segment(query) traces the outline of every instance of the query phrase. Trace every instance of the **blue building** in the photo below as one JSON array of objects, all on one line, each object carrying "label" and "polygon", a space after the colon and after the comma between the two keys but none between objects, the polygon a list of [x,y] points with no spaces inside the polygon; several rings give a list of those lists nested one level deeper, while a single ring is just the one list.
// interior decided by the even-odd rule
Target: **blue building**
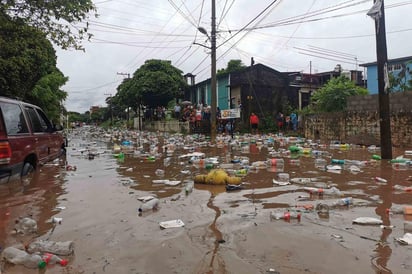
[{"label": "blue building", "polygon": [[[411,74],[408,72],[412,71],[412,55],[407,57],[397,58],[388,60],[388,73],[389,73],[398,78],[400,74],[404,78],[402,82],[407,83],[412,79]],[[377,67],[377,62],[368,63],[360,64],[360,66],[365,67],[367,71],[367,88],[370,94],[378,94],[378,90]],[[397,87],[393,87],[394,90],[399,90],[399,86]]]},{"label": "blue building", "polygon": [[[262,64],[254,64],[254,65],[246,67],[238,71],[228,73],[224,73],[217,76],[217,106],[222,110],[240,108],[241,114],[241,118],[243,122],[248,123],[250,113],[254,112],[261,118],[266,117],[270,119],[279,111],[285,112],[288,105],[294,108],[298,108],[298,90],[294,87],[289,86],[288,74],[280,72]],[[189,100],[196,104],[200,103],[210,105],[211,103],[211,83],[210,79],[197,83],[194,80],[194,75],[187,74],[185,77],[190,79],[189,84],[190,87],[185,94],[185,100]]]}]

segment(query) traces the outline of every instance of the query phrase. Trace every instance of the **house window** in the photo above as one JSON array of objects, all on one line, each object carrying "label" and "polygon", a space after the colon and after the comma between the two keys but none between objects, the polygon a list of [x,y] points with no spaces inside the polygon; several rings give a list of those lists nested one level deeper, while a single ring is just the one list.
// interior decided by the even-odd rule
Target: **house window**
[{"label": "house window", "polygon": [[402,68],[402,64],[398,64],[400,63],[396,64],[393,64],[388,66],[388,70],[389,72],[401,70]]}]

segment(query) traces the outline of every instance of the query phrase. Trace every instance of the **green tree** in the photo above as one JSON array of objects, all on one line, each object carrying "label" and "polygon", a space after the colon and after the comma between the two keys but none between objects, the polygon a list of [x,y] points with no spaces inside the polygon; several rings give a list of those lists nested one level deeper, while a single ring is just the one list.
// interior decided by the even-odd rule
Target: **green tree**
[{"label": "green tree", "polygon": [[62,102],[67,98],[67,93],[59,88],[67,82],[68,78],[63,76],[63,75],[57,68],[55,71],[46,75],[39,80],[36,85],[33,89],[32,93],[28,97],[29,101],[37,105],[41,106],[51,120],[58,123],[60,115],[63,110]]},{"label": "green tree", "polygon": [[46,38],[44,34],[39,31],[20,22],[10,21],[12,20],[0,12],[0,89],[2,95],[12,97],[18,97],[25,100],[39,80],[46,75],[56,70],[56,56],[55,51],[52,45]]},{"label": "green tree", "polygon": [[310,107],[319,112],[336,112],[345,110],[347,101],[347,97],[355,95],[364,95],[368,94],[368,90],[364,88],[356,86],[355,83],[346,77],[342,76],[330,79],[328,83],[324,86],[316,91],[313,95],[311,99],[311,105]]},{"label": "green tree", "polygon": [[133,93],[132,83],[132,79],[130,78],[125,78],[121,84],[117,87],[117,92],[112,101],[113,106],[115,106],[119,109],[124,110],[129,107],[133,109],[137,109],[138,105],[138,101],[136,98],[136,94]]},{"label": "green tree", "polygon": [[[408,70],[408,64],[412,64],[409,62],[407,63],[401,64],[401,69],[398,71],[394,73],[395,72],[390,72],[389,75],[389,80],[390,84],[389,91],[391,92],[395,92],[399,91],[403,92],[405,91],[412,90],[412,71]],[[409,80],[407,80],[408,78],[408,74],[410,75]]]},{"label": "green tree", "polygon": [[137,70],[136,70],[131,80],[127,82],[123,82],[121,88],[125,94],[124,96],[129,101],[127,106],[134,107],[135,111],[140,104],[148,105],[149,107],[166,106],[171,99],[178,98],[183,98],[183,93],[187,85],[182,74],[182,71],[172,66],[170,61],[162,60],[148,60]]},{"label": "green tree", "polygon": [[226,69],[220,69],[217,71],[217,75],[220,75],[225,73],[229,73],[241,70],[246,67],[242,62],[241,60],[237,59],[233,59],[228,62],[227,67]]},{"label": "green tree", "polygon": [[82,49],[81,42],[84,39],[90,39],[91,35],[88,31],[88,24],[78,24],[89,18],[89,13],[97,10],[91,0],[54,0],[46,1],[22,0],[18,1],[14,0],[2,0],[0,3],[0,15],[6,15],[14,21],[33,27],[46,34],[47,38],[57,45],[64,49],[71,48]]}]

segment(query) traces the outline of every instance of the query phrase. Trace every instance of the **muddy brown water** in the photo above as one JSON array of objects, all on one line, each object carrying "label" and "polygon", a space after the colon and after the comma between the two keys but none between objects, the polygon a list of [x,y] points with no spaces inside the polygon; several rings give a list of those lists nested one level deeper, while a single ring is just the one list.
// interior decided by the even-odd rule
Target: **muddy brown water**
[{"label": "muddy brown water", "polygon": [[[48,238],[52,236],[55,229],[59,229],[59,224],[53,223],[52,218],[63,212],[76,215],[92,227],[96,225],[94,221],[105,216],[99,209],[103,203],[120,212],[123,204],[110,195],[119,192],[131,194],[138,193],[142,195],[155,194],[161,200],[173,200],[185,195],[183,184],[172,186],[151,183],[154,179],[184,180],[191,179],[197,174],[207,174],[206,166],[189,164],[187,160],[183,160],[178,156],[195,151],[204,152],[207,157],[217,157],[223,163],[237,156],[249,157],[249,164],[258,161],[264,161],[269,158],[268,148],[259,142],[247,144],[248,148],[246,152],[227,145],[220,147],[201,146],[193,147],[189,150],[180,148],[169,154],[164,153],[153,161],[145,156],[138,156],[131,150],[125,153],[124,160],[114,157],[112,151],[112,143],[98,135],[89,135],[86,131],[78,130],[71,134],[66,158],[44,165],[36,175],[34,181],[29,185],[25,186],[18,182],[0,185],[0,249],[18,243],[26,244],[37,237]],[[412,220],[412,215],[392,215],[387,213],[387,209],[407,205],[412,206],[412,193],[400,189],[394,189],[394,186],[410,187],[412,183],[412,168],[405,170],[397,170],[386,160],[372,162],[372,155],[379,154],[379,151],[371,151],[364,147],[346,148],[326,146],[317,150],[330,152],[330,156],[325,158],[330,163],[331,159],[347,159],[367,161],[371,163],[361,168],[361,172],[355,173],[344,170],[339,173],[331,172],[315,167],[313,154],[299,155],[299,164],[293,163],[292,158],[286,157],[284,166],[252,170],[242,179],[244,189],[235,192],[241,197],[230,202],[230,208],[242,207],[243,200],[252,201],[252,207],[259,205],[268,210],[286,210],[293,205],[297,207],[325,202],[329,203],[337,198],[323,195],[310,194],[302,190],[305,185],[295,184],[279,187],[274,185],[272,181],[280,173],[288,173],[291,178],[317,178],[318,183],[310,186],[326,187],[333,185],[340,189],[346,197],[350,196],[359,201],[359,209],[371,208],[382,221],[385,226],[394,225],[394,229],[382,229],[381,235],[375,235],[376,243],[371,251],[371,272],[382,273],[400,273],[410,267],[397,258],[394,249],[395,242],[389,241],[389,237],[394,237],[395,229],[399,228],[397,236],[402,235],[403,222]],[[223,211],[214,202],[215,198],[226,191],[225,187],[196,184],[192,193],[209,192],[210,198],[204,202],[207,207],[215,212],[214,217],[209,220],[209,232],[203,236],[213,238],[214,243],[210,265],[213,266],[219,245],[224,243],[224,236],[216,224]],[[30,217],[37,221],[39,233],[30,235],[16,235],[13,231],[15,221],[20,217]],[[62,222],[67,229],[76,229],[77,225],[69,218],[65,218]],[[78,197],[80,202],[62,210],[58,206],[65,206],[71,197]],[[94,199],[99,200],[94,208],[88,204],[88,209],[84,208],[83,199]],[[5,273],[18,273],[18,266],[5,265]],[[394,148],[393,157],[403,155],[406,149]],[[98,152],[94,157],[89,157],[88,153],[91,149]],[[171,157],[170,165],[164,166],[165,157]],[[377,182],[374,177],[386,178],[387,182]],[[163,176],[155,175],[158,169],[165,171]],[[132,211],[138,216],[138,202]],[[142,150],[146,153],[150,148],[147,143]],[[336,225],[330,220],[326,216],[327,225]],[[162,150],[162,137],[157,149]],[[403,249],[410,254],[410,248]],[[139,217],[144,218],[149,212]],[[353,217],[358,217],[354,211]]]}]

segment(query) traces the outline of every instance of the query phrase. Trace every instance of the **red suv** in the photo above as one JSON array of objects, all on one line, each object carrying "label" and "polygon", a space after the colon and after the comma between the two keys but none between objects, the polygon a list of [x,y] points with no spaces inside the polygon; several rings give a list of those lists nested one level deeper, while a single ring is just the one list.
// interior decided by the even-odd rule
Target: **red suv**
[{"label": "red suv", "polygon": [[47,162],[55,159],[65,153],[65,139],[61,133],[62,127],[53,125],[42,110],[37,106],[20,101],[3,97],[0,97],[0,183],[5,183],[15,178],[20,179],[24,182],[30,181],[37,167]]}]

